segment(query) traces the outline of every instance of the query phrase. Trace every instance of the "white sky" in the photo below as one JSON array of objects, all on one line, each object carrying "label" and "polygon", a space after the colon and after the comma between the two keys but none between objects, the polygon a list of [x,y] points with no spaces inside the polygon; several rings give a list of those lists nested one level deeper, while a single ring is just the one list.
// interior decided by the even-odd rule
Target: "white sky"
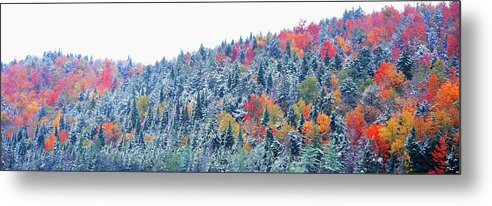
[{"label": "white sky", "polygon": [[129,56],[135,61],[146,64],[153,63],[165,56],[168,60],[176,57],[180,51],[196,51],[202,42],[205,47],[214,47],[218,45],[225,39],[229,40],[249,36],[250,32],[254,34],[270,32],[274,33],[286,28],[291,28],[296,25],[300,19],[317,22],[324,18],[341,17],[345,9],[361,7],[367,13],[378,11],[386,5],[392,5],[398,9],[403,9],[405,4],[415,5],[417,3],[401,2],[349,2],[339,3],[321,2],[317,3],[270,3],[196,4],[81,4],[33,5],[1,5],[1,59],[3,63],[7,63],[14,59],[22,59],[27,55],[41,55],[44,51],[60,49],[64,53],[72,53],[92,56],[98,58],[125,59]]}]

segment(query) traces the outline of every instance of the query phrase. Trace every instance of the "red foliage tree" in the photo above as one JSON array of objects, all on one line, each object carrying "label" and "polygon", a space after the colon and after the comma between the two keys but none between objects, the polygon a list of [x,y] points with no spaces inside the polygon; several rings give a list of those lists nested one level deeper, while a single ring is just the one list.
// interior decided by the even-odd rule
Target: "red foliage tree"
[{"label": "red foliage tree", "polygon": [[376,123],[372,123],[366,130],[365,133],[366,138],[372,138],[376,144],[377,146],[378,151],[380,155],[381,157],[382,155],[384,162],[387,158],[386,153],[387,153],[388,149],[387,143],[385,139],[380,138],[379,131],[381,127],[381,125]]},{"label": "red foliage tree", "polygon": [[364,119],[363,106],[359,105],[352,111],[350,111],[346,113],[345,120],[347,126],[348,138],[349,139],[351,143],[355,144],[363,134],[366,123]]},{"label": "red foliage tree", "polygon": [[232,51],[230,54],[231,61],[234,62],[237,58],[239,56],[240,48],[240,44],[236,43],[237,44],[234,44]]},{"label": "red foliage tree", "polygon": [[322,59],[326,57],[327,54],[328,56],[331,60],[336,52],[336,47],[332,42],[331,40],[326,40],[322,45],[320,51],[320,58],[322,58]]},{"label": "red foliage tree", "polygon": [[434,100],[435,96],[439,90],[440,86],[440,82],[437,76],[437,75],[434,74],[430,76],[429,77],[427,80],[427,86],[426,90],[423,95],[423,98],[431,102]]},{"label": "red foliage tree", "polygon": [[225,62],[227,58],[227,56],[221,53],[215,55],[215,59],[216,63],[218,63]]},{"label": "red foliage tree", "polygon": [[444,137],[442,137],[439,139],[439,143],[435,146],[434,150],[431,155],[434,163],[434,167],[430,172],[429,170],[429,174],[444,174],[447,163],[446,162],[446,158],[447,148]]},{"label": "red foliage tree", "polygon": [[247,43],[244,47],[244,49],[246,53],[245,59],[244,62],[246,65],[250,65],[253,58],[253,52],[251,46],[248,44]]},{"label": "red foliage tree", "polygon": [[459,58],[460,54],[459,55],[460,48],[460,44],[456,37],[455,37],[452,35],[448,35],[447,38],[447,51],[448,57],[452,57],[455,56]]},{"label": "red foliage tree", "polygon": [[59,91],[49,91],[46,98],[46,102],[45,103],[50,106],[54,106],[59,97]]},{"label": "red foliage tree", "polygon": [[317,43],[319,39],[319,33],[321,30],[321,28],[318,24],[312,23],[307,27],[307,30],[312,37],[313,38],[313,42]]}]

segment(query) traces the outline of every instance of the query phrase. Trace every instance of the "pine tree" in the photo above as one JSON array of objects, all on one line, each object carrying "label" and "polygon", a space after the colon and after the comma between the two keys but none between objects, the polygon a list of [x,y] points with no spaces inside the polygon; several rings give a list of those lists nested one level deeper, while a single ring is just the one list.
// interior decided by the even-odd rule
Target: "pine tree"
[{"label": "pine tree", "polygon": [[352,157],[351,150],[347,137],[347,130],[345,122],[343,116],[339,114],[337,110],[333,110],[330,116],[331,120],[330,123],[331,131],[329,139],[330,144],[333,148],[336,155],[336,161],[340,162],[341,167],[340,168],[340,172],[345,173],[351,173],[353,168],[352,166],[353,160],[350,158]]},{"label": "pine tree", "polygon": [[330,65],[330,59],[328,53],[326,53],[323,59],[324,66],[326,70],[329,70],[330,68],[329,69]]},{"label": "pine tree", "polygon": [[273,143],[273,135],[272,131],[270,127],[267,127],[266,131],[265,140],[264,139],[265,143],[265,149],[266,151],[270,150]]},{"label": "pine tree", "polygon": [[161,115],[160,108],[161,107],[157,107],[157,110],[155,114],[153,119],[155,120],[152,122],[153,128],[154,129],[158,130],[156,129],[160,128],[160,124],[161,126],[160,122],[161,118],[159,116]]},{"label": "pine tree", "polygon": [[168,124],[168,122],[169,114],[167,109],[165,110],[164,111],[161,118],[160,123],[160,124],[161,131],[162,133]]},{"label": "pine tree", "polygon": [[182,148],[180,157],[180,171],[183,172],[189,172],[189,171],[191,164],[192,151],[191,150],[189,141],[187,141],[187,142],[183,148]]},{"label": "pine tree", "polygon": [[185,107],[184,106],[181,110],[181,122],[184,127],[187,127],[188,126],[189,118],[190,120],[189,115],[187,108]]},{"label": "pine tree", "polygon": [[135,128],[137,133],[140,132],[141,128],[139,116],[139,113],[136,105],[136,101],[134,98],[133,103],[133,105],[131,111],[131,116],[132,128]]},{"label": "pine tree", "polygon": [[415,128],[412,127],[405,143],[405,147],[407,152],[409,156],[409,168],[407,169],[408,173],[414,173],[421,174],[428,173],[432,168],[432,162],[431,153],[434,145],[430,139],[426,139],[422,144],[416,139],[415,132]]},{"label": "pine tree", "polygon": [[342,99],[345,103],[353,108],[357,105],[358,93],[358,91],[356,83],[349,77],[347,77],[347,78],[343,80],[340,86],[340,90],[342,94]]},{"label": "pine tree", "polygon": [[334,66],[335,70],[339,70],[342,69],[343,66],[342,65],[343,61],[342,56],[337,53],[336,53],[333,58],[334,58],[333,63],[334,61]]},{"label": "pine tree", "polygon": [[55,127],[54,132],[54,136],[57,138],[59,138],[58,129],[58,127]]},{"label": "pine tree", "polygon": [[366,79],[367,78],[373,78],[375,73],[375,66],[372,61],[373,60],[373,56],[370,49],[368,47],[364,47],[359,51],[357,56],[352,63],[351,67],[349,70],[349,75],[353,79],[358,81],[359,82],[363,83]]},{"label": "pine tree", "polygon": [[222,142],[222,138],[216,134],[217,128],[217,120],[214,118],[209,124],[206,133],[206,137],[205,141],[208,142],[210,142],[210,146],[213,152],[217,151],[221,146],[223,141]]},{"label": "pine tree", "polygon": [[263,119],[262,117],[261,125],[266,126],[270,120],[270,116],[268,111],[268,107],[267,105],[263,114]]},{"label": "pine tree", "polygon": [[238,153],[244,150],[243,145],[244,147],[244,141],[242,133],[242,126],[240,126],[238,136],[236,139],[235,145],[235,149],[236,153]]},{"label": "pine tree", "polygon": [[234,64],[234,68],[232,72],[231,84],[231,88],[236,88],[240,81],[240,71],[239,66],[238,64]]},{"label": "pine tree", "polygon": [[292,106],[290,107],[289,108],[289,109],[287,113],[287,119],[289,124],[295,126],[297,125],[296,119],[296,115],[294,110]]},{"label": "pine tree", "polygon": [[378,45],[374,50],[373,53],[374,57],[373,61],[375,66],[379,66],[381,62],[385,61],[389,61],[391,57],[390,56],[390,51],[387,49],[382,49],[384,48],[380,46],[382,45]]},{"label": "pine tree", "polygon": [[273,88],[273,83],[274,85],[273,80],[272,74],[271,72],[268,76],[266,84],[267,90],[267,92],[271,92],[272,88]]},{"label": "pine tree", "polygon": [[242,147],[241,149],[237,151],[237,153],[235,157],[234,166],[236,168],[232,171],[238,172],[242,172],[246,171],[246,166],[247,152]]},{"label": "pine tree", "polygon": [[59,123],[60,121],[59,125],[61,126],[59,126],[61,130],[65,130],[66,128],[65,120],[64,119],[64,115],[62,114]]},{"label": "pine tree", "polygon": [[407,47],[401,54],[396,65],[396,69],[399,71],[403,71],[402,72],[408,80],[411,80],[413,78],[412,71],[412,70],[414,66],[410,51]]},{"label": "pine tree", "polygon": [[410,167],[408,168],[408,172],[411,173],[417,173],[422,172],[423,168],[422,154],[422,150],[420,145],[416,139],[415,136],[415,129],[416,128],[412,127],[406,141],[405,146],[406,150],[408,153],[410,158],[409,159]]},{"label": "pine tree", "polygon": [[194,111],[194,119],[195,121],[199,121],[203,119],[203,115],[202,100],[200,93],[198,93],[197,101]]},{"label": "pine tree", "polygon": [[371,139],[361,138],[358,143],[357,153],[356,160],[356,164],[354,169],[354,173],[378,173],[380,168],[381,168],[381,164],[382,160],[378,158],[377,154],[374,152],[373,148],[375,148],[374,144],[373,139]]},{"label": "pine tree", "polygon": [[330,173],[340,173],[343,167],[339,159],[336,147],[332,144],[331,143],[324,154],[322,162],[323,162],[323,172]]},{"label": "pine tree", "polygon": [[295,159],[296,157],[300,155],[300,151],[302,146],[302,141],[297,135],[292,132],[291,132],[288,134],[290,147],[289,146],[290,151],[291,159]]},{"label": "pine tree", "polygon": [[103,147],[105,144],[105,138],[103,134],[103,130],[102,126],[99,126],[99,128],[97,142],[98,147]]},{"label": "pine tree", "polygon": [[266,168],[266,172],[269,172],[271,169],[271,167],[276,158],[278,154],[278,150],[279,144],[274,138],[272,130],[270,127],[267,127],[266,132],[264,143],[265,155],[263,159],[264,163],[264,165]]},{"label": "pine tree", "polygon": [[291,48],[290,41],[287,41],[285,49],[285,53],[287,56],[288,57],[292,56],[291,55]]},{"label": "pine tree", "polygon": [[265,76],[265,71],[263,63],[260,63],[257,75],[257,79],[258,83],[262,86],[263,89],[266,85]]},{"label": "pine tree", "polygon": [[319,143],[319,137],[315,137],[312,144],[308,144],[302,149],[301,154],[301,163],[309,173],[317,173],[320,171],[322,158],[324,154],[321,146]]},{"label": "pine tree", "polygon": [[143,131],[147,131],[152,129],[153,128],[154,116],[152,111],[152,107],[150,104],[148,107],[147,114],[146,118],[144,122]]},{"label": "pine tree", "polygon": [[300,118],[299,123],[297,127],[298,132],[301,133],[302,133],[302,127],[305,121],[304,119],[304,115],[302,114],[300,114]]},{"label": "pine tree", "polygon": [[164,96],[164,92],[162,88],[161,87],[159,94],[159,102],[162,103],[164,101],[165,97]]},{"label": "pine tree", "polygon": [[223,138],[224,147],[227,149],[231,149],[234,144],[234,140],[232,127],[230,121],[226,130],[226,131],[223,135],[222,140]]},{"label": "pine tree", "polygon": [[309,69],[308,61],[306,55],[302,58],[302,62],[301,69],[299,75],[299,81],[303,81],[306,77],[308,75]]}]

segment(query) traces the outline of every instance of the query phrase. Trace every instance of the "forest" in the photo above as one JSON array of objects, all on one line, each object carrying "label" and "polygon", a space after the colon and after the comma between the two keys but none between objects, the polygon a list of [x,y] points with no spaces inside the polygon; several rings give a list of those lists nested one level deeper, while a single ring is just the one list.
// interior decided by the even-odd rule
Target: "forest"
[{"label": "forest", "polygon": [[297,26],[274,33],[254,34],[230,41],[224,41],[213,49],[198,45],[196,51],[182,51],[177,57],[170,59],[162,58],[149,66],[133,61],[130,56],[125,60],[100,59],[76,54],[65,54],[60,51],[47,51],[41,56],[28,55],[24,59],[1,63],[1,151],[0,170],[59,171],[206,172],[303,173],[441,174],[460,174],[460,6],[458,2],[449,3],[408,5],[400,11],[390,5],[369,14],[359,8],[346,9],[342,17],[323,18],[318,23],[301,20]]}]

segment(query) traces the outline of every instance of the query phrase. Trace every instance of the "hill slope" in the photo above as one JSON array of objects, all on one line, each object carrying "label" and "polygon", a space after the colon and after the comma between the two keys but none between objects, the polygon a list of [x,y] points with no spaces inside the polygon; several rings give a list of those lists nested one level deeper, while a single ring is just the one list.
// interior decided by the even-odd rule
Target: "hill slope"
[{"label": "hill slope", "polygon": [[31,57],[2,66],[1,83],[2,168],[7,170],[133,171],[230,172],[299,172],[322,173],[459,173],[459,113],[460,51],[459,4],[407,6],[402,13],[389,6],[378,12],[366,14],[360,9],[347,11],[342,18],[325,19],[317,23],[300,22],[298,27],[275,34],[250,36],[235,42],[225,42],[213,49],[201,47],[195,52],[181,54],[173,60],[162,59],[153,65],[134,64],[130,58],[125,61],[100,60],[74,55],[64,55],[59,52],[48,52],[40,58]]}]

